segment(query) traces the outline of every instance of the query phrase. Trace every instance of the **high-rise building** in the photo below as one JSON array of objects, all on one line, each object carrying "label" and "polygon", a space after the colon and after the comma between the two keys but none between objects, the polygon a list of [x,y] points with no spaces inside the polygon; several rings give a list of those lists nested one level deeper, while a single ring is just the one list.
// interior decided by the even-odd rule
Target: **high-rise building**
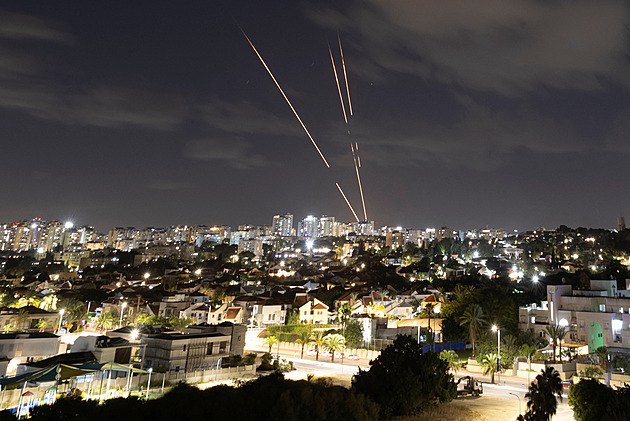
[{"label": "high-rise building", "polygon": [[293,214],[283,214],[281,215],[274,215],[272,223],[272,235],[287,237],[293,235]]},{"label": "high-rise building", "polygon": [[618,231],[620,232],[626,229],[625,217],[621,216],[619,217],[618,218]]},{"label": "high-rise building", "polygon": [[314,238],[318,236],[318,225],[319,221],[318,218],[310,215],[300,221],[298,225],[298,236],[303,237],[309,237]]},{"label": "high-rise building", "polygon": [[318,236],[323,237],[334,236],[335,227],[336,223],[335,221],[335,217],[332,217],[324,215],[319,219]]}]

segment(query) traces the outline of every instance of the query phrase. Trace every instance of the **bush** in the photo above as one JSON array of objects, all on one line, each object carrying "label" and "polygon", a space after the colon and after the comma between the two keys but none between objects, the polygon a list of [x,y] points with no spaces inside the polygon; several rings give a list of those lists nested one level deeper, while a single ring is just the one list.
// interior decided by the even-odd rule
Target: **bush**
[{"label": "bush", "polygon": [[408,335],[398,335],[394,343],[382,351],[379,357],[370,362],[370,371],[360,371],[353,380],[353,387],[357,392],[365,395],[380,405],[382,418],[419,413],[431,405],[448,402],[456,396],[456,386],[448,370],[448,364],[439,358],[438,354],[432,352],[423,354],[420,345]]}]

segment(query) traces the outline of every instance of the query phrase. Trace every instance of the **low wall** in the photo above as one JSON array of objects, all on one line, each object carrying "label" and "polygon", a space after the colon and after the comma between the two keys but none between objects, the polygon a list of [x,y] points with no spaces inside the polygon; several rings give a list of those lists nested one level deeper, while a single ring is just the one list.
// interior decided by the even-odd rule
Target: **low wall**
[{"label": "low wall", "polygon": [[[256,365],[240,366],[217,369],[192,371],[187,373],[151,373],[151,387],[150,394],[159,393],[163,382],[167,385],[182,382],[191,384],[230,380],[252,377],[256,376]],[[76,387],[85,394],[90,392],[90,396],[96,399],[98,395],[106,393],[109,389],[109,397],[126,396],[128,381],[123,372],[115,372],[123,376],[109,379],[109,388],[107,387],[108,379],[108,373],[104,371],[102,379],[97,376],[101,373],[96,373],[95,381],[78,382],[59,385],[59,392],[67,392],[72,387]],[[38,400],[43,398],[46,392],[52,385],[48,384],[44,386],[11,389],[0,392],[0,410],[16,406],[23,391],[33,393],[33,400]],[[133,394],[145,393],[149,378],[148,374],[133,375],[130,389]]]}]

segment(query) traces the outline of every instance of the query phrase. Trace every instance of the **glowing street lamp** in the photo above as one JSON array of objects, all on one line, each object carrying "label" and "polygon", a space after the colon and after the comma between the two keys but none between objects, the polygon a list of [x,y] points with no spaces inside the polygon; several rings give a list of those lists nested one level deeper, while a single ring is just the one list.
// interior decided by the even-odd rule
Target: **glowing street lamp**
[{"label": "glowing street lamp", "polygon": [[497,325],[493,325],[491,329],[492,331],[497,333],[497,365],[498,383],[500,384],[501,363],[500,348],[500,329]]},{"label": "glowing street lamp", "polygon": [[148,272],[147,272],[144,274],[144,278],[147,279],[151,278],[150,277],[150,273]]},{"label": "glowing street lamp", "polygon": [[198,269],[195,271],[195,275],[199,277],[200,275],[201,277],[202,269]]},{"label": "glowing street lamp", "polygon": [[124,310],[127,305],[127,303],[125,302],[123,302],[122,305],[120,317],[119,326],[122,326],[122,321]]},{"label": "glowing street lamp", "polygon": [[57,334],[58,334],[61,328],[62,324],[63,316],[65,312],[65,310],[64,309],[60,309],[59,312],[60,317],[58,331],[57,329]]},{"label": "glowing street lamp", "polygon": [[148,400],[149,395],[150,383],[151,378],[151,374],[153,370],[152,368],[148,368],[147,370],[149,374],[148,378],[147,387],[146,395],[145,400]]}]

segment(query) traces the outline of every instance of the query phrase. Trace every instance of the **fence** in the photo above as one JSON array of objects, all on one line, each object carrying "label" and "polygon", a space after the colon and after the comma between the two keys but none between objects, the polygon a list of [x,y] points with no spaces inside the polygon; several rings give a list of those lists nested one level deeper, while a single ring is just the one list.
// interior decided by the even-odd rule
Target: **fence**
[{"label": "fence", "polygon": [[465,341],[459,341],[457,342],[436,343],[429,345],[422,345],[422,353],[433,352],[440,352],[443,350],[465,350]]},{"label": "fence", "polygon": [[[68,392],[73,387],[80,390],[92,399],[107,399],[117,397],[126,396],[130,393],[145,398],[147,385],[149,381],[149,374],[134,375],[130,378],[125,375],[117,377],[121,372],[113,371],[111,377],[109,372],[105,371],[89,375],[78,377],[77,381],[60,384],[58,393]],[[151,373],[150,394],[153,398],[157,394],[161,394],[164,388],[175,383],[182,382],[190,384],[199,383],[205,383],[253,377],[256,372],[256,365],[193,371],[184,373]],[[26,392],[30,392],[34,395],[29,401],[37,402],[43,399],[46,393],[51,388],[50,384],[45,386],[10,389],[5,389],[0,392],[0,410],[17,406],[21,395]]]}]

